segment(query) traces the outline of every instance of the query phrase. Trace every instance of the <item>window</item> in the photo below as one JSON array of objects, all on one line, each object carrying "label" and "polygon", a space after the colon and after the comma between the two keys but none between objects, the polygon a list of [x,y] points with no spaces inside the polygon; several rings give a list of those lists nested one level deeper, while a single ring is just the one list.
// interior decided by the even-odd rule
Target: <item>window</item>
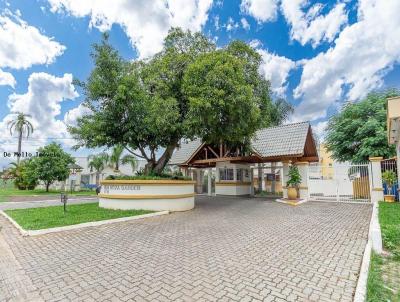
[{"label": "window", "polygon": [[236,172],[237,177],[237,181],[243,181],[243,169],[237,169]]},{"label": "window", "polygon": [[234,180],[234,176],[233,169],[221,168],[219,170],[219,175],[220,181],[225,180]]}]

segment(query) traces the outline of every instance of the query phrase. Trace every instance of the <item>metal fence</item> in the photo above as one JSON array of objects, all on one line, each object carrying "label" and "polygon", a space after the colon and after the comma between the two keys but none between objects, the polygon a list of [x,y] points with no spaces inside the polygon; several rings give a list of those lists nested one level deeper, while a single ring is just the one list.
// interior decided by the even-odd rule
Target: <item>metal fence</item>
[{"label": "metal fence", "polygon": [[329,166],[316,165],[310,166],[308,184],[310,199],[319,200],[345,202],[368,202],[371,200],[370,193],[370,173],[371,167],[369,163],[361,164],[344,164],[336,164]]},{"label": "metal fence", "polygon": [[[385,172],[389,171],[393,172],[398,178],[397,162],[397,158],[390,158],[392,159],[388,159],[381,161],[381,168],[382,174]],[[395,201],[399,201],[398,181],[397,181],[390,187],[383,179],[383,184],[384,194],[387,195],[395,195]]]}]

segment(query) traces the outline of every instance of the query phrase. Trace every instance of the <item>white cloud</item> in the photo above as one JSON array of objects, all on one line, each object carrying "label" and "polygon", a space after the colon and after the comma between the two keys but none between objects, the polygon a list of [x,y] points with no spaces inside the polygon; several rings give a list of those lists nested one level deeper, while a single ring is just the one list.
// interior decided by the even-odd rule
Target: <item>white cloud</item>
[{"label": "white cloud", "polygon": [[229,16],[228,21],[225,26],[227,31],[229,31],[236,30],[239,26],[239,24],[238,23],[234,21],[232,17],[230,17]]},{"label": "white cloud", "polygon": [[80,118],[91,113],[91,110],[83,105],[84,104],[81,104],[77,107],[72,109],[67,112],[66,113],[64,117],[64,123],[68,126],[76,126],[78,118]]},{"label": "white cloud", "polygon": [[36,28],[27,24],[27,23],[20,18],[20,13],[12,14],[7,10],[0,16],[0,67],[7,67],[17,69],[28,68],[35,64],[49,64],[53,62],[57,56],[61,55],[65,49],[65,47],[52,39],[44,35]]},{"label": "white cloud", "polygon": [[271,21],[275,20],[277,16],[278,4],[279,0],[241,0],[241,11],[255,18],[259,23],[264,22]]},{"label": "white cloud", "polygon": [[[34,131],[28,139],[23,138],[23,152],[34,152],[40,147],[49,143],[49,138],[69,138],[70,136],[66,128],[64,121],[59,119],[61,111],[61,103],[66,100],[75,99],[78,95],[72,83],[72,74],[65,74],[61,77],[56,77],[46,73],[32,73],[28,80],[28,91],[24,94],[18,94],[14,93],[9,96],[8,105],[10,112],[22,112],[30,115],[29,119],[33,125]],[[0,124],[0,152],[17,152],[17,139],[15,135],[11,137],[8,127],[8,122],[14,119],[16,116],[10,113],[4,117]],[[73,145],[73,140],[62,139],[54,141],[62,144],[66,147]],[[6,164],[7,160],[0,156],[0,164]],[[10,159],[14,161],[15,157]]]},{"label": "white cloud", "polygon": [[347,15],[345,3],[337,3],[326,15],[320,13],[323,7],[322,3],[317,3],[309,8],[309,0],[241,0],[241,11],[255,18],[260,23],[274,21],[278,15],[279,6],[291,30],[290,35],[292,40],[297,40],[303,45],[310,43],[315,47],[324,41],[328,42],[332,42],[343,26],[347,24]]},{"label": "white cloud", "polygon": [[320,141],[323,141],[325,137],[325,130],[328,124],[328,121],[321,121],[316,124],[312,126],[313,132],[318,137]]},{"label": "white cloud", "polygon": [[212,5],[212,0],[157,0],[153,1],[143,0],[134,1],[114,0],[110,6],[110,1],[106,0],[48,0],[51,6],[51,12],[66,12],[71,14],[76,17],[90,16],[90,26],[95,27],[102,31],[109,30],[113,24],[119,24],[124,30],[130,39],[132,46],[136,47],[139,52],[141,58],[148,57],[161,50],[163,40],[170,28],[175,26],[195,31],[199,31],[206,22],[208,17],[208,12]]},{"label": "white cloud", "polygon": [[243,29],[248,30],[250,30],[250,25],[246,19],[247,18],[241,18],[241,22]]},{"label": "white cloud", "polygon": [[252,48],[258,48],[262,47],[263,43],[259,40],[258,39],[254,39],[250,41],[249,44]]},{"label": "white cloud", "polygon": [[296,98],[302,97],[303,101],[296,109],[295,116],[299,120],[312,120],[325,117],[328,108],[337,102],[343,100],[355,101],[363,97],[370,91],[381,87],[383,83],[383,77],[392,69],[395,64],[400,62],[400,19],[398,15],[400,4],[399,0],[388,0],[384,1],[374,0],[360,0],[357,13],[358,17],[357,22],[343,29],[343,30],[335,41],[335,45],[325,52],[303,62],[304,66],[300,82],[293,93]]},{"label": "white cloud", "polygon": [[[8,105],[10,112],[22,112],[31,115],[31,119],[34,129],[33,138],[62,137],[67,137],[68,135],[64,122],[57,118],[61,112],[61,103],[66,100],[76,98],[78,95],[72,83],[72,74],[66,74],[62,77],[58,77],[45,73],[32,73],[29,78],[28,83],[28,91],[24,94],[20,94],[14,93],[9,96],[8,101]],[[9,113],[3,120],[2,127],[0,133],[0,139],[5,139],[9,138],[9,132],[5,129],[6,121],[12,119],[13,115]]]},{"label": "white cloud", "polygon": [[332,42],[345,24],[347,24],[347,14],[344,3],[339,3],[325,15],[319,14],[322,8],[322,4],[318,3],[309,8],[307,13],[303,12],[303,8],[309,3],[308,0],[282,0],[281,7],[284,16],[291,27],[291,39],[299,41],[303,45],[310,42],[315,47],[323,41]]},{"label": "white cloud", "polygon": [[216,30],[218,31],[220,28],[219,19],[219,15],[216,15],[214,18],[214,25]]},{"label": "white cloud", "polygon": [[291,70],[297,66],[295,62],[285,57],[270,53],[267,50],[259,49],[258,51],[262,57],[263,62],[260,67],[260,71],[269,82],[270,80],[272,91],[279,96],[283,96],[285,94],[287,87],[287,79]]},{"label": "white cloud", "polygon": [[11,73],[7,72],[4,71],[0,69],[0,86],[5,85],[12,86],[10,87],[14,88],[16,84],[16,81],[14,77]]}]

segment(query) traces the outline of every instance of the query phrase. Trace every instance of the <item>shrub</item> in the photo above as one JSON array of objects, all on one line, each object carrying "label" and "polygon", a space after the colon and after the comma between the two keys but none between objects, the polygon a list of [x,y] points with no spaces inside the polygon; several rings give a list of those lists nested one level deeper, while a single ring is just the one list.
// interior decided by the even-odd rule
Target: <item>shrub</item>
[{"label": "shrub", "polygon": [[290,187],[295,187],[297,188],[301,183],[302,179],[297,166],[293,165],[289,167],[287,186]]},{"label": "shrub", "polygon": [[110,175],[105,179],[110,180],[164,180],[191,180],[191,178],[183,175],[181,172],[175,172],[171,174],[164,173],[160,174],[155,174],[153,173],[146,175],[139,172],[138,174],[133,176],[123,175]]},{"label": "shrub", "polygon": [[34,172],[33,168],[32,167],[32,160],[24,160],[19,163],[12,163],[12,167],[10,169],[9,167],[9,172],[13,179],[14,179],[14,186],[20,190],[33,190],[36,186],[38,183],[38,179]]},{"label": "shrub", "polygon": [[396,183],[397,179],[396,174],[394,171],[389,171],[389,170],[382,173],[382,178],[385,183],[386,183],[388,189],[388,193],[389,195],[392,191],[392,188],[395,183]]}]

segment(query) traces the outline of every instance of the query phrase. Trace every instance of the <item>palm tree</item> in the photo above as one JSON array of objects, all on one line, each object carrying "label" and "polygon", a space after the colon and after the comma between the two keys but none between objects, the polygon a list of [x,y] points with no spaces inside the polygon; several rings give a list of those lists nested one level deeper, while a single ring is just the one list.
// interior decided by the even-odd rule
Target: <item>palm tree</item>
[{"label": "palm tree", "polygon": [[119,166],[122,160],[121,157],[124,150],[124,146],[122,145],[115,145],[112,150],[111,155],[109,158],[109,163],[112,168],[114,168],[114,172],[119,172]]},{"label": "palm tree", "polygon": [[138,164],[136,157],[132,155],[125,155],[122,159],[122,164],[129,164],[131,167],[133,173],[135,171],[137,167],[137,162]]},{"label": "palm tree", "polygon": [[277,126],[283,124],[289,117],[293,112],[294,110],[293,106],[290,103],[283,99],[279,99],[272,103],[271,114],[271,126]]},{"label": "palm tree", "polygon": [[19,163],[21,155],[21,151],[22,139],[23,133],[27,133],[26,134],[27,139],[32,132],[33,134],[33,126],[29,120],[26,118],[31,117],[31,115],[22,113],[23,112],[16,112],[16,118],[8,123],[8,128],[10,131],[11,136],[13,135],[13,131],[18,133],[18,148],[17,163]]},{"label": "palm tree", "polygon": [[89,158],[89,162],[88,165],[92,172],[94,168],[95,172],[96,170],[96,184],[98,187],[99,183],[100,173],[103,171],[109,161],[109,155],[106,153],[99,153],[101,154],[92,155],[87,158]]}]

